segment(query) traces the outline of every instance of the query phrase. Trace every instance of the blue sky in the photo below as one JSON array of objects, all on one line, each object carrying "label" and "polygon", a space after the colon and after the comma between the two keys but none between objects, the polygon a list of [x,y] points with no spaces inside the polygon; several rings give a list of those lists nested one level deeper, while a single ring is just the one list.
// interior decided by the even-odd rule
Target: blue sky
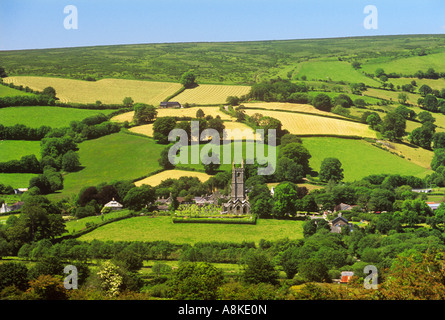
[{"label": "blue sky", "polygon": [[[143,43],[265,40],[321,38],[375,35],[408,34],[432,34],[445,33],[445,0],[323,0],[157,0],[0,0],[0,50],[9,50],[100,45]],[[75,5],[78,11],[78,30],[65,30],[63,22],[67,15],[63,11],[66,5]],[[367,15],[363,11],[366,5],[374,5],[378,10],[378,29],[364,29],[363,22]]]}]

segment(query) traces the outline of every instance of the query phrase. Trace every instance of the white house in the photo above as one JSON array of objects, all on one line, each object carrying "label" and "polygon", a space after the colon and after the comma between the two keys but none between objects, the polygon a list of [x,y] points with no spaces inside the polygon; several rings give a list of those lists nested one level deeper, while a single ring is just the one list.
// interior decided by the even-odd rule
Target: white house
[{"label": "white house", "polygon": [[4,213],[11,212],[13,209],[10,207],[5,203],[4,202],[0,208],[0,213]]},{"label": "white house", "polygon": [[104,205],[104,207],[112,208],[110,209],[112,210],[121,210],[123,207],[123,205],[118,202],[114,200],[114,197],[113,200]]}]

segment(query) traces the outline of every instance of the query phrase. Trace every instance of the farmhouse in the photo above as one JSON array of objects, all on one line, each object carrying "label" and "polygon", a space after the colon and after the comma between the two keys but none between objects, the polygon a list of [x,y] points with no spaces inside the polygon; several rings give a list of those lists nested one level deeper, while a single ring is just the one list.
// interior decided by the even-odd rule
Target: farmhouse
[{"label": "farmhouse", "polygon": [[339,215],[339,216],[335,218],[330,222],[331,226],[331,232],[336,233],[341,233],[342,227],[345,226],[349,226],[349,227],[352,231],[352,224],[348,222],[348,220]]},{"label": "farmhouse", "polygon": [[223,204],[223,208],[222,209],[223,213],[246,214],[250,213],[250,204],[247,198],[245,190],[244,175],[244,163],[242,160],[241,164],[241,168],[236,168],[233,162],[232,171],[231,200],[230,198],[228,202]]},{"label": "farmhouse", "polygon": [[161,102],[160,104],[160,108],[182,108],[182,105],[178,102]]},{"label": "farmhouse", "polygon": [[440,203],[428,202],[427,203],[427,204],[431,209],[432,210],[434,211],[437,210],[440,205]]}]

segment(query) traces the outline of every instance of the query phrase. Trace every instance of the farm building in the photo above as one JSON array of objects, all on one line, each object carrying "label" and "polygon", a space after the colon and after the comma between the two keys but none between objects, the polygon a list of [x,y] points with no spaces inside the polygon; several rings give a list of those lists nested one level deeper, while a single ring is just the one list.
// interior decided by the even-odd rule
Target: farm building
[{"label": "farm building", "polygon": [[331,232],[336,233],[341,233],[342,227],[345,226],[349,226],[352,232],[352,224],[346,219],[339,215],[339,216],[335,218],[330,222],[331,226]]},{"label": "farm building", "polygon": [[23,194],[23,193],[28,191],[28,188],[17,188],[19,189],[14,189],[14,193],[19,195]]},{"label": "farm building", "polygon": [[432,192],[432,189],[430,188],[428,189],[412,189],[412,192],[421,193],[428,193]]},{"label": "farm building", "polygon": [[428,202],[427,201],[427,205],[434,211],[437,210],[440,205],[440,203]]},{"label": "farm building", "polygon": [[340,283],[346,284],[347,283],[348,283],[353,276],[354,274],[354,272],[350,271],[343,271],[342,273],[341,271],[341,276]]},{"label": "farm building", "polygon": [[182,108],[182,105],[178,102],[161,102],[160,104],[160,108]]}]

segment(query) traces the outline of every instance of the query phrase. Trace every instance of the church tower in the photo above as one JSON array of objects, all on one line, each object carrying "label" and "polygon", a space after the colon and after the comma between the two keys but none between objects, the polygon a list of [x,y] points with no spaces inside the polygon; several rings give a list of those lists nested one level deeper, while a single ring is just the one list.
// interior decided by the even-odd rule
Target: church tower
[{"label": "church tower", "polygon": [[240,200],[242,201],[246,199],[245,191],[244,176],[244,161],[242,160],[240,168],[236,168],[234,163],[233,161],[232,174],[232,183],[231,194],[231,198],[234,202],[236,200]]}]

